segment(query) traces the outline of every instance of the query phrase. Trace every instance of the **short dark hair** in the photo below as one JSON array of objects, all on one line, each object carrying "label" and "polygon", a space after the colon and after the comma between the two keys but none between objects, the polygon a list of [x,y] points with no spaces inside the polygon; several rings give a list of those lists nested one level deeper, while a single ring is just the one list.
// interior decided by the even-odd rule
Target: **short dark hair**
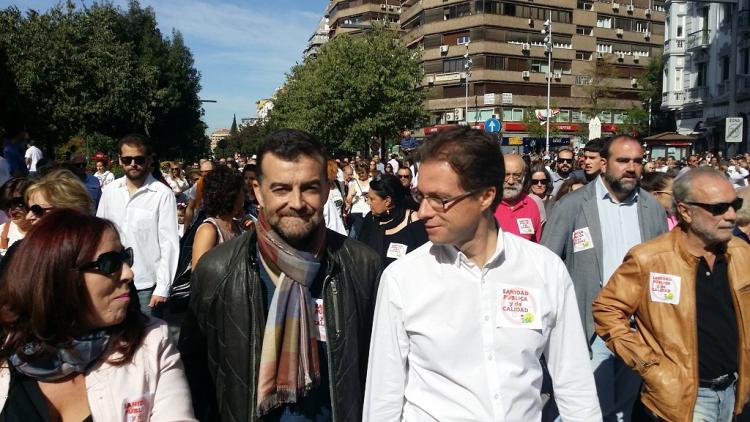
[{"label": "short dark hair", "polygon": [[25,192],[34,182],[25,177],[18,177],[7,180],[0,188],[0,209],[5,210],[9,209],[11,205],[11,200],[14,198],[25,198]]},{"label": "short dark hair", "polygon": [[457,127],[438,134],[426,140],[419,149],[418,154],[422,163],[430,161],[442,161],[447,162],[458,176],[461,187],[467,192],[490,187],[496,188],[496,195],[490,208],[493,213],[502,199],[503,185],[505,170],[503,158],[498,143],[483,131],[464,127]]},{"label": "short dark hair", "polygon": [[573,149],[571,147],[567,146],[562,146],[564,147],[560,147],[557,152],[557,156],[558,156],[563,152],[570,152],[572,157],[575,157],[575,153]]},{"label": "short dark hair", "polygon": [[604,141],[600,138],[594,138],[586,143],[583,150],[586,152],[592,152],[601,154],[602,149],[604,144]]},{"label": "short dark hair", "polygon": [[204,177],[202,198],[202,206],[207,215],[211,217],[225,216],[231,213],[234,207],[235,199],[244,190],[244,182],[241,174],[225,166],[219,166]]},{"label": "short dark hair", "polygon": [[252,172],[256,174],[256,178],[257,176],[257,165],[255,164],[247,164],[243,167],[242,174],[243,178],[245,174],[249,172]]},{"label": "short dark hair", "polygon": [[645,173],[642,177],[640,183],[641,188],[645,190],[650,193],[657,191],[660,191],[666,188],[668,182],[674,178],[670,174],[654,171],[656,172]]},{"label": "short dark hair", "polygon": [[608,160],[610,156],[611,152],[611,148],[612,144],[620,140],[631,141],[640,144],[638,140],[628,135],[619,135],[607,139],[604,141],[600,152],[600,156],[606,160]]},{"label": "short dark hair", "polygon": [[299,156],[306,156],[320,160],[323,169],[326,167],[327,157],[324,146],[313,136],[303,131],[292,129],[282,129],[268,135],[262,139],[257,152],[257,171],[256,173],[258,180],[262,180],[262,161],[267,153],[271,153],[285,160],[292,161],[296,160]]},{"label": "short dark hair", "polygon": [[145,135],[140,134],[136,133],[132,133],[124,136],[118,143],[118,151],[121,155],[122,151],[122,146],[126,145],[143,149],[146,156],[151,155],[150,143],[150,139]]},{"label": "short dark hair", "polygon": [[[83,264],[93,261],[103,235],[108,230],[117,235],[118,231],[113,222],[71,209],[55,209],[37,222],[28,233],[5,269],[0,282],[0,329],[5,337],[0,352],[0,359],[7,360],[10,355],[17,354],[24,357],[25,347],[32,342],[40,346],[32,358],[43,358],[53,356],[60,345],[69,344],[75,338],[88,333],[82,331],[87,324],[88,313],[91,309],[85,285],[83,272],[74,270]],[[107,328],[110,338],[105,356],[110,357],[109,362],[115,365],[123,365],[131,360],[144,337],[146,317],[141,313],[136,291],[131,282],[130,299],[125,318],[121,323]]]},{"label": "short dark hair", "polygon": [[398,208],[405,208],[407,200],[407,191],[401,183],[397,176],[389,174],[385,174],[371,180],[369,186],[370,190],[382,198],[390,197],[394,205]]}]

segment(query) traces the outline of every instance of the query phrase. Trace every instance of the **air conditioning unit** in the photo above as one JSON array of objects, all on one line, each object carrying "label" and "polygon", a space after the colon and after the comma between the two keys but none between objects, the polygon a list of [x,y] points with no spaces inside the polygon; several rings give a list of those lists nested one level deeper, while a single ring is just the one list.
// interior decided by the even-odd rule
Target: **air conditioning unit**
[{"label": "air conditioning unit", "polygon": [[617,28],[616,31],[616,35],[620,37],[622,37],[624,33],[624,30],[620,28]]},{"label": "air conditioning unit", "polygon": [[534,26],[534,20],[531,18],[529,18],[527,23],[528,23],[529,26]]},{"label": "air conditioning unit", "polygon": [[632,4],[628,4],[626,8],[627,12],[632,13],[634,12],[634,6]]},{"label": "air conditioning unit", "polygon": [[645,9],[645,16],[650,17],[652,13],[652,11],[649,7],[649,9]]},{"label": "air conditioning unit", "polygon": [[619,10],[620,6],[620,4],[618,3],[613,2],[612,5],[612,9],[615,10]]},{"label": "air conditioning unit", "polygon": [[389,11],[394,12],[395,12],[396,6],[390,5],[389,4],[388,9]]},{"label": "air conditioning unit", "polygon": [[447,45],[441,45],[440,48],[440,53],[443,54],[447,54],[449,49],[449,46]]},{"label": "air conditioning unit", "polygon": [[557,70],[555,71],[554,72],[554,79],[559,81],[559,79],[560,81],[562,76],[562,72],[561,70]]},{"label": "air conditioning unit", "polygon": [[624,61],[625,55],[625,53],[623,52],[619,52],[618,51],[617,56],[618,61]]},{"label": "air conditioning unit", "polygon": [[522,78],[527,79],[531,78],[530,77],[530,71],[522,71]]},{"label": "air conditioning unit", "polygon": [[456,121],[460,121],[464,120],[464,114],[465,110],[462,108],[456,108],[453,113],[455,117]]},{"label": "air conditioning unit", "polygon": [[395,12],[399,14],[401,13],[402,9],[401,7],[395,7]]},{"label": "air conditioning unit", "polygon": [[649,40],[651,37],[651,33],[648,31],[644,33],[644,39]]},{"label": "air conditioning unit", "polygon": [[427,77],[427,81],[429,85],[433,85],[435,82],[435,77],[434,75],[430,75]]},{"label": "air conditioning unit", "polygon": [[445,118],[446,122],[454,122],[458,120],[453,112],[449,112],[445,114]]},{"label": "air conditioning unit", "polygon": [[633,62],[637,63],[639,62],[639,58],[640,56],[636,54],[634,54],[633,57]]},{"label": "air conditioning unit", "polygon": [[596,55],[596,59],[599,59],[600,60],[604,58],[604,53],[601,52],[597,52]]},{"label": "air conditioning unit", "polygon": [[632,78],[631,81],[631,85],[635,87],[636,86],[638,85],[638,81],[637,78]]},{"label": "air conditioning unit", "polygon": [[530,44],[528,43],[523,43],[522,46],[522,50],[525,51],[529,51],[530,49]]},{"label": "air conditioning unit", "polygon": [[380,4],[381,11],[382,10],[386,10],[388,5],[386,4]]}]

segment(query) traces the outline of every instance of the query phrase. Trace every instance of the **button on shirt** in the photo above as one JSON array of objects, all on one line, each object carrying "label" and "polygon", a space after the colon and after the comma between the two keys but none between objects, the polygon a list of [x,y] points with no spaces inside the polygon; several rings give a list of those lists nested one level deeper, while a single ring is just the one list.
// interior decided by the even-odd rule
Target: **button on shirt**
[{"label": "button on shirt", "polygon": [[640,225],[638,215],[638,200],[637,189],[622,202],[616,202],[605,186],[600,175],[596,181],[596,192],[598,213],[602,232],[602,239],[606,247],[602,248],[602,286],[606,285],[610,277],[620,265],[630,248],[641,243]]},{"label": "button on shirt", "polygon": [[[386,268],[381,279],[373,327],[363,417],[364,421],[540,421],[542,406],[540,395],[542,370],[539,360],[543,353],[547,360],[560,413],[565,421],[601,421],[601,416],[572,283],[562,261],[546,248],[499,230],[496,252],[483,268],[478,267],[452,246],[427,243]],[[510,290],[527,292],[530,298],[523,319],[540,328],[510,328],[505,320],[507,304],[502,296]]]},{"label": "button on shirt", "polygon": [[118,229],[123,246],[133,248],[134,258],[134,285],[139,290],[147,289],[155,286],[154,295],[168,297],[171,284],[176,270],[179,250],[179,239],[177,229],[176,202],[172,190],[149,175],[143,185],[130,197],[124,176],[104,187],[96,216],[113,221]]}]

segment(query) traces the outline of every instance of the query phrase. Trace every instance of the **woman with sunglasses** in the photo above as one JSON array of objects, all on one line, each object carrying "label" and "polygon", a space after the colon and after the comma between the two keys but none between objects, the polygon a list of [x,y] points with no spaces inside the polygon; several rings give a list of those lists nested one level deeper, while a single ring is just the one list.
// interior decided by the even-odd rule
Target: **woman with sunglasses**
[{"label": "woman with sunglasses", "polygon": [[369,246],[381,256],[384,267],[427,242],[427,236],[423,221],[418,219],[417,212],[408,208],[409,191],[404,187],[396,176],[385,174],[371,181],[367,195],[370,203],[371,212],[365,217],[361,233],[358,239]]},{"label": "woman with sunglasses", "polygon": [[4,254],[7,249],[24,237],[26,233],[31,227],[31,223],[25,218],[28,210],[24,196],[26,191],[34,182],[24,177],[9,179],[0,189],[0,198],[2,210],[9,216],[9,220],[0,226],[0,255]]},{"label": "woman with sunglasses", "polygon": [[93,214],[93,203],[86,188],[77,176],[68,170],[58,169],[47,174],[26,190],[25,197],[29,211],[25,217],[32,225],[37,223],[47,212],[57,208],[71,208],[89,214]]},{"label": "woman with sunglasses", "polygon": [[542,206],[539,210],[544,213],[541,220],[546,221],[546,216],[549,215],[555,202],[551,193],[553,189],[552,179],[550,174],[542,164],[537,164],[531,167],[529,180],[530,184],[527,193],[540,199]]},{"label": "woman with sunglasses", "polygon": [[50,212],[32,228],[21,245],[17,256],[9,265],[0,285],[0,328],[4,341],[0,349],[0,421],[116,421],[120,420],[159,421],[194,421],[189,391],[178,351],[169,337],[166,325],[162,321],[146,317],[140,311],[136,293],[132,286],[132,250],[123,248],[113,223],[76,210],[63,209]]}]

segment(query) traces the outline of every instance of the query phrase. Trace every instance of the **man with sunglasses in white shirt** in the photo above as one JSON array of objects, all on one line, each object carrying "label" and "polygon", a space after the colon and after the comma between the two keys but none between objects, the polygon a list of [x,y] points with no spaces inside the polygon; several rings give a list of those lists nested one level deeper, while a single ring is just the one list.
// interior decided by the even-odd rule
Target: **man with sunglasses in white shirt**
[{"label": "man with sunglasses in white shirt", "polygon": [[138,292],[141,308],[144,314],[158,316],[158,306],[167,300],[174,275],[176,271],[179,252],[179,241],[175,197],[171,189],[151,176],[151,157],[147,137],[137,134],[124,136],[119,143],[120,159],[125,175],[104,187],[96,216],[111,220],[116,224],[124,246],[133,248],[135,263],[133,268],[134,276],[134,284]]},{"label": "man with sunglasses in white shirt", "polygon": [[364,421],[423,421],[427,420],[540,421],[543,405],[540,393],[542,381],[541,356],[546,358],[560,411],[566,421],[600,421],[601,417],[572,282],[561,260],[547,249],[500,229],[493,214],[502,197],[504,167],[498,144],[482,131],[460,127],[442,133],[429,140],[420,148],[419,217],[424,223],[430,241],[389,266],[382,275],[378,296],[371,340],[363,417]]},{"label": "man with sunglasses in white shirt", "polygon": [[[675,179],[673,189],[676,211],[681,224],[666,234],[632,248],[592,304],[597,333],[612,351],[644,379],[640,400],[647,409],[645,418],[650,416],[653,420],[730,422],[742,409],[750,394],[750,282],[746,274],[750,264],[750,245],[732,235],[737,212],[742,205],[726,175],[708,167],[692,169]],[[633,316],[636,329],[630,327]]]}]

